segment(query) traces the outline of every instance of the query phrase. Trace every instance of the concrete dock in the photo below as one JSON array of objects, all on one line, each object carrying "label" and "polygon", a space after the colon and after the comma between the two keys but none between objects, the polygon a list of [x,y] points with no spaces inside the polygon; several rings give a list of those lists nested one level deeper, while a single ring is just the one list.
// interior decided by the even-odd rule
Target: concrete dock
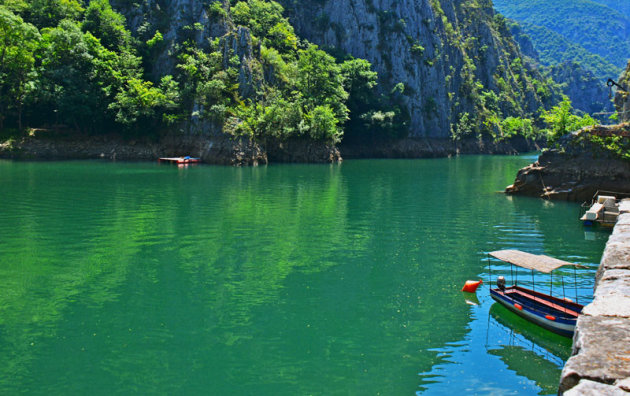
[{"label": "concrete dock", "polygon": [[624,199],[620,205],[620,216],[606,245],[597,274],[593,302],[585,307],[582,314],[578,319],[573,342],[573,351],[562,372],[559,389],[559,393],[566,396],[587,395],[613,395],[630,396],[630,386],[630,199]]}]

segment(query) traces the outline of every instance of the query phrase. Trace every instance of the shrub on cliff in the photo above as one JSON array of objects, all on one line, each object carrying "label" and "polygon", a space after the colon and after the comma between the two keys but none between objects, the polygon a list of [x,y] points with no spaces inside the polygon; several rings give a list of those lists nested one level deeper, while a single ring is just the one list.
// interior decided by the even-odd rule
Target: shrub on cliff
[{"label": "shrub on cliff", "polygon": [[585,128],[578,132],[574,142],[577,144],[588,144],[592,145],[598,150],[607,155],[625,160],[630,161],[630,123],[626,123],[612,126],[597,126]]},{"label": "shrub on cliff", "polygon": [[547,132],[549,142],[554,143],[561,137],[571,132],[576,131],[584,127],[598,124],[598,121],[594,119],[589,115],[579,116],[574,114],[571,102],[566,96],[562,102],[548,110],[542,112],[542,118],[548,127]]}]

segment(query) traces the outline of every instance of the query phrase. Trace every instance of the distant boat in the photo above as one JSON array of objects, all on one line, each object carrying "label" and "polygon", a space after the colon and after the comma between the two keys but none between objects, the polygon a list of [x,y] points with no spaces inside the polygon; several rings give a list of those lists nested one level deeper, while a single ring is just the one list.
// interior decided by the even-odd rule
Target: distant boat
[{"label": "distant boat", "polygon": [[179,164],[188,164],[197,163],[201,162],[201,159],[188,156],[184,156],[182,157],[162,157],[158,159],[158,162],[167,162]]},{"label": "distant boat", "polygon": [[[491,297],[496,301],[523,318],[555,333],[568,337],[572,337],[574,332],[577,319],[584,306],[564,298],[559,298],[522,287],[515,284],[506,288],[504,276],[499,276],[496,283],[496,288],[490,288]],[[582,267],[578,265],[547,256],[532,254],[516,250],[502,250],[488,253],[492,256],[500,260],[522,268],[548,273],[562,266]]]}]

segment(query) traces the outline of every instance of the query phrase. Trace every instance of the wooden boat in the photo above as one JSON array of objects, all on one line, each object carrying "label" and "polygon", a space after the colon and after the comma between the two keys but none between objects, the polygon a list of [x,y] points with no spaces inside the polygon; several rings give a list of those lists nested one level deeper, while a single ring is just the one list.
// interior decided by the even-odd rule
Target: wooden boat
[{"label": "wooden boat", "polygon": [[[496,301],[518,315],[538,325],[555,333],[568,337],[573,337],[576,321],[584,306],[565,298],[558,298],[551,295],[522,287],[515,284],[506,288],[504,277],[500,276],[497,280],[496,288],[490,288],[491,297]],[[582,267],[575,264],[542,255],[536,255],[516,250],[503,250],[488,253],[492,256],[500,260],[522,268],[534,270],[545,273],[549,273],[558,268],[564,266]]]},{"label": "wooden boat", "polygon": [[188,156],[183,156],[185,157],[162,157],[158,159],[158,162],[167,162],[179,164],[187,164],[198,163],[202,160],[200,158],[196,158]]}]

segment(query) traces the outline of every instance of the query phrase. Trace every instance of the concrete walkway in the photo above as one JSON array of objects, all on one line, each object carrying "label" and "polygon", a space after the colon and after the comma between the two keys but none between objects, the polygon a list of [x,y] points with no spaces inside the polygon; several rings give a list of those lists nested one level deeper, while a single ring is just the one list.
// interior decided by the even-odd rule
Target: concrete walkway
[{"label": "concrete walkway", "polygon": [[630,396],[630,386],[630,199],[625,199],[620,205],[620,215],[612,234],[607,242],[597,274],[593,302],[585,307],[582,314],[578,319],[574,337],[572,357],[568,360],[562,372],[559,393],[566,396],[585,395],[617,395]]}]

